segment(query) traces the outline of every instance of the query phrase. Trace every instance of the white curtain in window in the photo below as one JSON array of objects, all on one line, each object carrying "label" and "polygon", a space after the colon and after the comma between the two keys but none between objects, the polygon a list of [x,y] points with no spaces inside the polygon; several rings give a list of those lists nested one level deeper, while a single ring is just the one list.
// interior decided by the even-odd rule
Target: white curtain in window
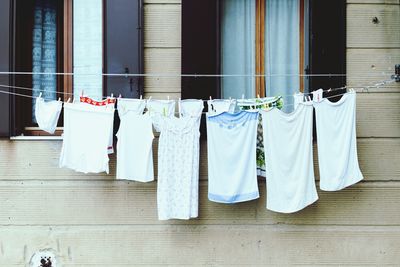
[{"label": "white curtain in window", "polygon": [[79,97],[83,89],[84,94],[97,100],[101,100],[103,93],[102,85],[103,49],[103,30],[102,23],[103,11],[102,0],[74,0],[73,17],[73,47],[74,95],[75,98]]},{"label": "white curtain in window", "polygon": [[[266,0],[266,50],[265,54],[266,82],[266,90],[267,96],[286,95],[292,95],[299,90],[300,84],[298,75],[300,62],[299,45],[300,34],[299,27],[299,0]],[[284,97],[285,104],[283,109],[288,112],[293,111],[293,97],[289,96]],[[267,75],[273,75],[270,77]]]},{"label": "white curtain in window", "polygon": [[[53,73],[57,72],[57,8],[55,2],[50,0],[37,0],[35,3],[33,27],[32,46],[32,71],[35,73]],[[55,75],[32,74],[33,97],[36,97],[41,93],[46,100],[52,100],[56,99],[57,85]],[[34,98],[32,108],[32,116],[33,122],[36,122],[35,113],[35,107],[36,99]]]},{"label": "white curtain in window", "polygon": [[[221,73],[230,75],[237,74],[255,75],[255,0],[224,0],[222,5],[221,36]],[[254,97],[255,93],[255,77],[225,77],[221,79],[221,86],[222,96],[225,98],[233,97],[234,98],[241,98],[243,93],[246,98]]]}]

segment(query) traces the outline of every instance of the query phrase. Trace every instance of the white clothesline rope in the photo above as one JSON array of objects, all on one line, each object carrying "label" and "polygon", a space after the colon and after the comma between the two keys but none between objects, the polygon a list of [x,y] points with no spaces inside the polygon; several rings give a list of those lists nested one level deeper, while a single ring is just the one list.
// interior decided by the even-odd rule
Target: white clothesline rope
[{"label": "white clothesline rope", "polygon": [[[331,92],[341,90],[348,88],[356,89],[360,89],[368,91],[368,89],[372,88],[376,88],[382,86],[395,82],[394,78],[389,80],[386,80],[373,83],[372,85],[358,86],[349,86],[347,85],[342,87],[326,89],[322,91],[327,92]],[[0,84],[0,87],[14,89],[33,91],[40,92],[46,92],[61,95],[74,96],[75,94],[74,93],[62,92],[57,92],[49,90],[43,90],[39,88],[24,87],[18,86],[4,85]],[[34,98],[38,98],[37,97],[10,92],[11,93],[18,96],[22,96]],[[294,95],[292,94],[290,95],[279,95],[275,97],[289,97]],[[312,95],[312,91],[307,93],[302,93],[305,95]],[[112,96],[102,96],[103,99],[111,97]],[[204,101],[208,101],[210,99],[201,99]],[[49,99],[43,98],[46,100],[51,100],[53,99]],[[81,91],[82,94],[85,91]],[[90,97],[90,95],[84,95]]]},{"label": "white clothesline rope", "polygon": [[158,78],[167,77],[174,77],[172,78],[181,77],[194,77],[192,78],[211,77],[347,77],[347,74],[333,74],[329,73],[319,74],[191,74],[169,73],[151,73],[141,74],[137,73],[133,74],[129,73],[74,73],[52,72],[0,72],[0,75],[41,75],[64,76],[95,76],[118,77],[154,77]]},{"label": "white clothesline rope", "polygon": [[[19,94],[11,92],[0,90],[0,94],[6,94],[19,96],[29,98],[38,98],[36,97],[29,96],[27,95]],[[327,99],[336,98],[344,95],[348,93],[346,92],[347,93],[336,94],[332,96],[324,97],[324,99]],[[285,104],[282,106],[286,107],[290,107],[295,106],[294,102],[293,104]],[[202,114],[207,114],[207,112],[202,112]],[[257,106],[257,104],[252,105],[255,106]],[[307,99],[306,103],[308,101]],[[67,102],[62,102],[65,103]],[[355,92],[357,92],[356,90]],[[116,108],[115,110],[117,110]]]},{"label": "white clothesline rope", "polygon": [[[395,82],[395,80],[391,79],[392,80],[381,81],[372,85],[362,86],[358,86],[354,87],[348,86],[326,89],[322,91],[327,93],[339,90],[350,89],[352,89],[357,92],[357,89],[360,89],[359,92],[362,92],[371,88],[375,88]],[[21,94],[18,93],[1,90],[0,91],[1,94],[5,94],[18,96],[35,99],[39,97],[29,95]],[[19,87],[4,85],[0,85],[0,87],[22,89],[37,90],[35,89],[24,87]],[[336,97],[345,95],[347,93],[343,93],[341,94],[336,94],[332,96],[324,97],[327,99],[334,98]],[[284,106],[293,106],[296,104],[284,104]],[[304,95],[312,94],[312,92],[308,93],[304,93]],[[208,101],[210,99],[201,99],[204,101]],[[292,95],[285,95],[288,96],[294,96]],[[51,91],[55,94],[56,92]],[[279,96],[277,97],[281,97],[283,96]],[[53,99],[49,99],[47,100],[51,100]]]}]

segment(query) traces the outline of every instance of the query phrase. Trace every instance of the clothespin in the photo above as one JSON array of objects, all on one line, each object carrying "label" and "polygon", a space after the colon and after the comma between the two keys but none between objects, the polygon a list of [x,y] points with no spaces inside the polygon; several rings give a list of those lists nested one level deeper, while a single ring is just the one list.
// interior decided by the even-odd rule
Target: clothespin
[{"label": "clothespin", "polygon": [[83,98],[84,94],[84,90],[81,90],[81,95]]},{"label": "clothespin", "polygon": [[148,100],[149,102],[152,98],[152,97],[151,95]]},{"label": "clothespin", "polygon": [[245,95],[243,93],[242,96],[242,100],[244,100]]},{"label": "clothespin", "polygon": [[122,97],[122,95],[120,93],[118,98],[121,99]]},{"label": "clothespin", "polygon": [[59,103],[61,101],[61,97],[59,97],[58,100]]},{"label": "clothespin", "polygon": [[42,96],[42,92],[39,93],[39,98],[43,97]]},{"label": "clothespin", "polygon": [[167,99],[170,100],[170,96],[168,94]]},{"label": "clothespin", "polygon": [[210,101],[212,101],[212,96],[209,96]]},{"label": "clothespin", "polygon": [[142,94],[141,96],[140,94],[140,100],[144,99],[143,98]]},{"label": "clothespin", "polygon": [[70,103],[71,99],[72,98],[68,98],[67,103]]},{"label": "clothespin", "polygon": [[311,102],[312,101],[310,96],[307,96],[307,100]]}]

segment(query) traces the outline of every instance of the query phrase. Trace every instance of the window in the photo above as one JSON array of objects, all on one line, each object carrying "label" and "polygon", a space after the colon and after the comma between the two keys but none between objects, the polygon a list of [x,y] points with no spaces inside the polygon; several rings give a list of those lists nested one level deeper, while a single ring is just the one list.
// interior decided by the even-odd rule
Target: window
[{"label": "window", "polygon": [[[48,74],[14,75],[13,84],[18,87],[33,88],[33,92],[26,89],[16,89],[15,92],[27,95],[37,96],[41,93],[48,100],[54,100],[60,97],[65,101],[70,97],[79,97],[82,93],[96,99],[101,99],[103,95],[121,94],[125,97],[138,97],[142,92],[143,83],[140,78],[113,77],[103,76],[102,73],[142,73],[143,68],[142,59],[142,0],[34,0],[14,1],[10,0],[11,6],[9,10],[10,14],[15,13],[15,24],[10,17],[9,24],[13,28],[12,34],[15,41],[11,42],[14,54],[9,57],[15,59],[9,70],[20,72],[49,73],[74,73],[74,75],[52,75]],[[34,100],[27,98],[15,97],[11,99],[12,104],[12,135],[27,134],[27,135],[46,134],[38,130],[34,115]],[[61,119],[59,127],[63,125]]]},{"label": "window", "polygon": [[[299,91],[310,91],[323,87],[336,87],[343,86],[346,81],[342,78],[317,77],[307,78],[300,76],[306,74],[345,73],[345,10],[346,2],[342,0],[329,0],[325,1],[311,0],[216,0],[182,0],[182,72],[186,74],[262,74],[266,77],[233,77],[220,78],[216,77],[198,78],[183,77],[182,82],[182,98],[196,97],[206,99],[213,97],[232,97],[236,98],[257,96],[286,95]],[[285,102],[289,102],[293,99],[287,98]]]},{"label": "window", "polygon": [[[304,77],[299,77],[300,74],[304,74],[305,65],[304,56],[307,52],[304,45],[306,37],[304,33],[308,28],[304,23],[306,15],[304,5],[308,3],[303,0],[260,0],[254,1],[232,0],[221,0],[221,35],[221,74],[242,74],[251,75],[258,74],[267,75],[263,77],[226,77],[221,79],[221,91],[224,98],[232,97],[236,98],[247,97],[283,95],[292,94],[296,91],[304,91]],[[292,98],[284,97],[285,103],[292,104]]]}]

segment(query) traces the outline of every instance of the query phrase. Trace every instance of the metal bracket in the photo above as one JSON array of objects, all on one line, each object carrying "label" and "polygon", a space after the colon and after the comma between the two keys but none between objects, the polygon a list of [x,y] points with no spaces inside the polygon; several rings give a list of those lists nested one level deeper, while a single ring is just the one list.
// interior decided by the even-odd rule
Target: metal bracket
[{"label": "metal bracket", "polygon": [[396,82],[400,82],[400,64],[396,64],[398,65],[395,65],[395,75],[392,75],[392,80],[393,78]]}]

